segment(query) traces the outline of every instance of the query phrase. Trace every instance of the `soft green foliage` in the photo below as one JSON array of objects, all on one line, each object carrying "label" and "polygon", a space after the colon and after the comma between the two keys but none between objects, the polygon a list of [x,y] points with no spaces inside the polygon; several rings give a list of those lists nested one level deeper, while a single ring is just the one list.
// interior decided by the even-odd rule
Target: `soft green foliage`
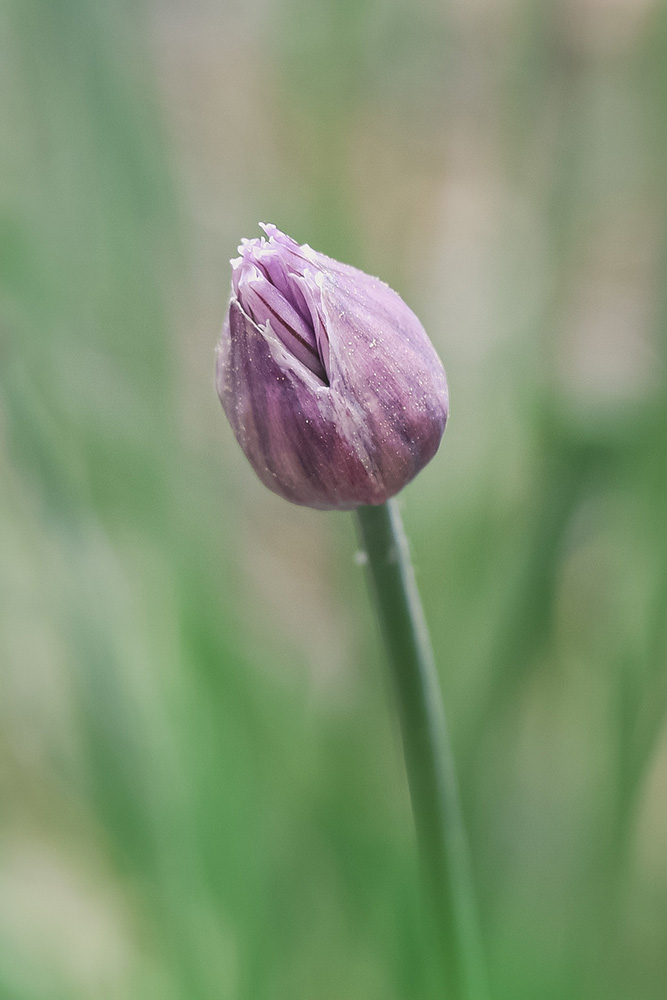
[{"label": "soft green foliage", "polygon": [[663,1000],[667,978],[667,394],[666,205],[667,8],[655,0],[437,4],[421,0],[272,0],[266,3],[100,0],[2,0],[0,27],[0,998],[10,1000],[415,1000],[438,995],[422,940],[417,866],[398,734],[349,517],[294,509],[264,491],[240,456],[214,394],[213,348],[228,296],[228,259],[261,219],[391,282],[419,314],[443,358],[452,390],[452,417],[440,455],[405,493],[403,509],[439,665],[458,762],[495,1000]]}]

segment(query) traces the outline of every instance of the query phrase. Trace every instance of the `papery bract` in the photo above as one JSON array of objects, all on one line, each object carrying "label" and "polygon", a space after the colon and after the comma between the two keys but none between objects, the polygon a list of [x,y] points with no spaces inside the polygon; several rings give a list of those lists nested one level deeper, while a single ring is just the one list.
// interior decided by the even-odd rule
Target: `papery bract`
[{"label": "papery bract", "polygon": [[448,416],[448,395],[444,369],[420,322],[399,296],[380,280],[298,244],[271,225],[263,225],[267,239],[244,240],[239,248],[240,257],[232,261],[232,295],[217,351],[217,381],[219,397],[239,443],[259,477],[271,489],[292,502],[322,509],[351,509],[364,504],[380,504],[398,492],[436,453]]}]

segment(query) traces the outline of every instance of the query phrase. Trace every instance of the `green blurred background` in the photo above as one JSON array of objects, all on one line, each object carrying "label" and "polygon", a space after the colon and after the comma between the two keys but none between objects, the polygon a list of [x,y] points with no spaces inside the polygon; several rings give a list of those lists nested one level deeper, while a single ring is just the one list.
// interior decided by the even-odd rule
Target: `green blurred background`
[{"label": "green blurred background", "polygon": [[395,285],[424,322],[449,371],[453,413],[440,454],[403,496],[402,506],[434,641],[458,763],[494,1000],[663,1000],[667,995],[667,332],[667,6],[654,0],[246,0],[1,0],[0,31],[0,996],[4,1000],[416,1000],[438,996],[421,924],[418,874],[400,744],[350,517],[292,508],[263,489],[241,455],[216,400],[212,355],[229,293],[228,260],[264,220]]}]

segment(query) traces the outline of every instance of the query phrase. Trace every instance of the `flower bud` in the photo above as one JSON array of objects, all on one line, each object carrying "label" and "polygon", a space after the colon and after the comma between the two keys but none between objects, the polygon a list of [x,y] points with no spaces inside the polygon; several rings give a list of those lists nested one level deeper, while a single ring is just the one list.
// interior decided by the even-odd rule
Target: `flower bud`
[{"label": "flower bud", "polygon": [[261,480],[273,491],[295,503],[322,509],[351,509],[361,505],[383,503],[410,481],[436,453],[448,416],[448,395],[444,369],[418,319],[395,292],[378,279],[312,250],[307,244],[301,246],[271,225],[262,225],[267,238],[243,241],[232,264],[232,295],[217,351],[217,383],[219,396],[237,440]]}]

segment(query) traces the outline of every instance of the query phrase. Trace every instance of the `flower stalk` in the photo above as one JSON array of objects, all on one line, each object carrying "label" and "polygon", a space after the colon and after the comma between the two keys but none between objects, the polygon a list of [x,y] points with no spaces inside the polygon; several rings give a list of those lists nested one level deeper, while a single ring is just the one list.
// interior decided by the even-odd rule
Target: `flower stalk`
[{"label": "flower stalk", "polygon": [[360,506],[356,512],[380,625],[384,640],[398,709],[411,802],[425,882],[430,902],[444,985],[443,996],[449,1000],[486,1000],[487,994],[481,944],[465,834],[453,758],[433,654],[400,514],[394,499],[378,506]]}]

